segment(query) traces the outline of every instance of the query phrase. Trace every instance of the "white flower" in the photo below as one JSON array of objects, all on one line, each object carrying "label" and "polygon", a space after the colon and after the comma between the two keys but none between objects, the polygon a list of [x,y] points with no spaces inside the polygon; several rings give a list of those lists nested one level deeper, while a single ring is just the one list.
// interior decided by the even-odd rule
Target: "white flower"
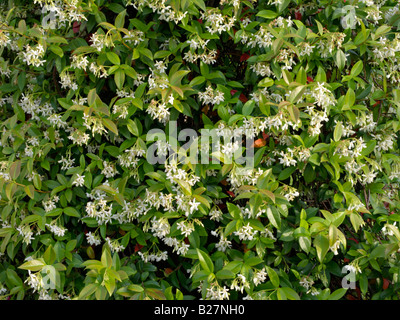
[{"label": "white flower", "polygon": [[72,140],[73,143],[78,145],[80,146],[89,144],[88,143],[90,138],[89,134],[86,133],[79,130],[75,130],[69,135],[68,139]]},{"label": "white flower", "polygon": [[106,40],[104,35],[100,34],[96,32],[92,35],[90,40],[91,42],[91,46],[95,48],[100,53],[105,45]]},{"label": "white flower", "polygon": [[167,66],[165,65],[163,61],[159,60],[161,61],[154,62],[156,63],[154,64],[156,69],[157,69],[157,71],[161,73],[165,73],[166,69],[167,71]]},{"label": "white flower", "polygon": [[199,98],[203,103],[204,104],[210,104],[217,105],[223,102],[224,100],[224,93],[218,90],[212,90],[214,89],[210,86],[208,86],[205,92],[199,92]]},{"label": "white flower", "polygon": [[267,273],[265,272],[265,268],[261,269],[263,270],[259,270],[254,273],[253,277],[253,281],[256,286],[261,283],[263,283],[266,279]]},{"label": "white flower", "polygon": [[177,224],[177,228],[179,231],[180,229],[183,236],[187,237],[194,231],[194,227],[193,224],[185,221],[182,221]]},{"label": "white flower", "polygon": [[348,264],[350,265],[346,265],[343,267],[344,271],[346,271],[352,273],[362,273],[362,272],[359,266],[355,264]]},{"label": "white flower", "polygon": [[[383,235],[388,236],[393,236],[394,234],[394,233],[389,227],[388,229],[388,224],[386,224],[381,230],[383,234]],[[393,226],[396,226],[396,222],[395,223],[394,221]]]},{"label": "white flower", "polygon": [[98,66],[93,61],[90,65],[89,69],[96,77],[101,78],[107,78],[108,76],[108,74],[105,68],[102,65]]},{"label": "white flower", "polygon": [[105,175],[106,178],[111,178],[115,176],[118,173],[115,167],[112,163],[105,161],[103,161],[103,163],[104,169],[100,172]]},{"label": "white flower", "polygon": [[72,58],[71,67],[75,69],[80,69],[86,71],[87,68],[89,64],[88,58],[86,56],[80,55],[73,55]]},{"label": "white flower", "polygon": [[146,111],[148,113],[152,116],[153,119],[157,119],[157,120],[165,125],[166,125],[169,120],[170,116],[170,113],[165,103],[160,103],[155,100],[152,100],[149,105]]},{"label": "white flower", "polygon": [[302,278],[301,278],[299,282],[299,284],[305,288],[307,291],[314,283],[314,282],[310,277],[306,276]]},{"label": "white flower", "polygon": [[30,244],[33,239],[34,241],[33,233],[31,229],[28,225],[21,225],[16,228],[16,229],[23,238],[23,242],[27,243],[25,244]]},{"label": "white flower", "polygon": [[336,250],[338,250],[340,245],[340,241],[339,240],[337,241],[331,246],[328,248],[335,254],[333,255],[337,255],[338,253],[338,251]]},{"label": "white flower", "polygon": [[225,252],[227,248],[231,248],[232,244],[232,242],[228,240],[224,237],[221,237],[219,241],[216,245],[217,250],[220,251]]},{"label": "white flower", "polygon": [[112,253],[117,252],[121,252],[126,249],[125,248],[123,245],[119,244],[118,240],[112,240],[108,237],[105,238],[107,239],[105,239]]},{"label": "white flower", "polygon": [[38,291],[43,287],[43,283],[42,278],[39,272],[37,273],[31,273],[30,269],[29,271],[28,269],[28,274],[29,274],[28,278],[23,282],[26,283],[33,289],[33,292]]},{"label": "white flower", "polygon": [[210,218],[211,220],[220,221],[222,220],[222,213],[221,211],[217,209],[214,209],[209,212]]},{"label": "white flower", "polygon": [[45,53],[45,51],[42,45],[38,44],[36,47],[32,47],[28,44],[23,52],[23,62],[25,62],[28,66],[31,65],[38,67],[42,66],[46,61],[47,60],[41,60]]},{"label": "white flower", "polygon": [[191,214],[196,211],[198,210],[198,206],[200,205],[200,202],[197,202],[193,197],[193,199],[189,201],[188,205],[189,205],[190,214]]},{"label": "white flower", "polygon": [[313,52],[313,48],[314,50],[315,46],[312,46],[308,43],[306,42],[305,41],[301,47],[301,51],[299,53],[300,56],[310,56]]},{"label": "white flower", "polygon": [[78,90],[78,87],[75,81],[75,77],[71,74],[66,72],[62,72],[60,75],[60,80],[61,88],[63,89],[67,89],[69,88],[75,91]]},{"label": "white flower", "polygon": [[251,227],[249,223],[246,224],[248,225],[243,226],[237,231],[234,232],[234,234],[238,236],[240,240],[252,240],[256,234],[257,232]]},{"label": "white flower", "polygon": [[101,244],[101,240],[99,236],[94,234],[91,233],[93,232],[88,232],[86,235],[87,242],[91,245],[95,245],[96,246]]},{"label": "white flower", "polygon": [[54,198],[51,198],[47,200],[43,200],[42,203],[43,206],[46,212],[49,212],[56,208],[56,207],[55,203]]},{"label": "white flower", "polygon": [[126,43],[132,44],[135,46],[144,41],[144,34],[142,31],[138,30],[129,30],[127,34],[123,38]]},{"label": "white flower", "polygon": [[83,175],[81,175],[77,174],[75,179],[72,184],[78,186],[78,187],[82,187],[84,184],[84,180],[85,176]]},{"label": "white flower", "polygon": [[67,159],[67,157],[61,156],[61,160],[60,160],[57,162],[62,164],[61,170],[67,170],[72,168],[75,161],[75,160],[70,158],[70,156],[69,155]]},{"label": "white flower", "polygon": [[53,223],[49,224],[46,224],[46,225],[50,230],[53,233],[57,236],[63,237],[66,234],[64,233],[68,230],[66,228],[60,227],[56,225]]}]

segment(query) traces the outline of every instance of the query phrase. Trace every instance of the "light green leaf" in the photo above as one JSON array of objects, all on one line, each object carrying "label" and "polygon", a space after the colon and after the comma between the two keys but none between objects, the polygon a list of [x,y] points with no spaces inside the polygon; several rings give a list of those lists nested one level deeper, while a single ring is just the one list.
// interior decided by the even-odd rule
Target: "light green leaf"
[{"label": "light green leaf", "polygon": [[196,250],[197,252],[201,267],[202,267],[202,269],[209,273],[213,273],[214,271],[214,265],[211,259],[207,253],[197,248]]}]

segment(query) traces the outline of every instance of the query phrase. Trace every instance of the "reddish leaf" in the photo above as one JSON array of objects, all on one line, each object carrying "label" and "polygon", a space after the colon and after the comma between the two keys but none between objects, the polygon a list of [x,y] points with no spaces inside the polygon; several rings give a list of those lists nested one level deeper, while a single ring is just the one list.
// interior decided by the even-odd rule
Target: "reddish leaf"
[{"label": "reddish leaf", "polygon": [[170,268],[166,268],[164,271],[165,275],[167,276],[173,272],[174,271]]},{"label": "reddish leaf", "polygon": [[377,101],[376,102],[373,106],[374,107],[375,107],[381,104],[381,101],[379,100]]},{"label": "reddish leaf", "polygon": [[301,20],[302,19],[302,15],[301,12],[297,11],[295,11],[295,19],[297,20]]},{"label": "reddish leaf", "polygon": [[242,62],[248,60],[250,57],[250,55],[246,53],[243,53],[240,58],[240,62]]},{"label": "reddish leaf", "polygon": [[246,96],[242,93],[241,93],[239,97],[239,99],[242,103],[246,103],[248,100]]},{"label": "reddish leaf", "polygon": [[254,142],[254,148],[260,148],[266,145],[266,140],[262,138],[258,139]]},{"label": "reddish leaf", "polygon": [[384,278],[383,279],[383,288],[382,286],[383,290],[384,290],[388,289],[390,282],[388,279]]},{"label": "reddish leaf", "polygon": [[139,251],[143,248],[143,246],[137,243],[135,246],[135,250],[134,248],[135,252],[135,253]]},{"label": "reddish leaf", "polygon": [[235,194],[231,191],[227,191],[227,192],[230,196],[235,197]]},{"label": "reddish leaf", "polygon": [[225,186],[228,185],[228,181],[227,183],[226,179],[225,179],[220,182],[220,183]]},{"label": "reddish leaf", "polygon": [[357,243],[358,245],[359,241],[357,239],[353,238],[348,238],[348,240],[351,240]]},{"label": "reddish leaf", "polygon": [[80,29],[81,23],[79,22],[74,22],[73,25],[73,31],[74,33],[78,33]]}]

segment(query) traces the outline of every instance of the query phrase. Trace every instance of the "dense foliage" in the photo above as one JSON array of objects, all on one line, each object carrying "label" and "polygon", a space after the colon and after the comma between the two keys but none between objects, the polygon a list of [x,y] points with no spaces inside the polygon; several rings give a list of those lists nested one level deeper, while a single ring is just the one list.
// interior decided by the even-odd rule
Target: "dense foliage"
[{"label": "dense foliage", "polygon": [[0,223],[0,299],[274,299],[399,299],[399,268],[400,218],[399,186],[400,70],[400,3],[392,0],[219,0],[7,0],[0,5]]}]

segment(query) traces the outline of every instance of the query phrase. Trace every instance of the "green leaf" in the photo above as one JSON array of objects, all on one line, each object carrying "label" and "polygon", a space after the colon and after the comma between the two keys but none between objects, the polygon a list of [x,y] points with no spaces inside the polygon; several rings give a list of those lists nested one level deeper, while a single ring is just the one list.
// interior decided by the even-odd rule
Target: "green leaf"
[{"label": "green leaf", "polygon": [[135,121],[134,121],[130,119],[128,119],[128,122],[127,127],[130,132],[135,136],[139,137],[140,135],[139,129]]},{"label": "green leaf", "polygon": [[27,195],[32,199],[34,199],[35,194],[35,190],[33,185],[28,185],[24,187],[24,190]]},{"label": "green leaf", "polygon": [[118,129],[116,125],[112,120],[107,118],[103,118],[102,121],[105,127],[106,127],[115,134],[118,135]]},{"label": "green leaf", "polygon": [[107,52],[106,55],[108,60],[115,65],[120,65],[121,62],[119,57],[116,53],[112,52]]},{"label": "green leaf", "polygon": [[266,77],[268,78],[265,78],[258,83],[258,86],[261,87],[272,87],[270,86],[274,85],[274,80],[270,78]]},{"label": "green leaf", "polygon": [[298,86],[293,90],[292,90],[289,97],[289,101],[292,103],[296,103],[297,101],[301,99],[307,87],[303,85],[299,86]]},{"label": "green leaf", "polygon": [[78,300],[83,300],[92,295],[95,291],[99,289],[99,284],[97,283],[91,283],[93,284],[89,284],[83,288],[79,294]]},{"label": "green leaf", "polygon": [[229,212],[232,217],[232,218],[236,219],[240,219],[241,217],[241,212],[239,208],[235,205],[231,203],[227,203],[228,212]]},{"label": "green leaf", "polygon": [[74,239],[69,241],[68,242],[66,245],[65,250],[67,251],[71,251],[76,247],[77,241],[78,240]]},{"label": "green leaf", "polygon": [[318,260],[321,262],[319,263],[323,263],[325,256],[329,249],[329,242],[328,238],[324,235],[320,234],[318,234],[314,240],[314,247],[316,248]]},{"label": "green leaf", "polygon": [[9,170],[10,176],[12,180],[16,180],[19,176],[21,172],[21,160],[14,161],[11,165]]},{"label": "green leaf", "polygon": [[345,67],[346,61],[346,57],[343,51],[339,49],[336,53],[335,60],[337,67],[341,70]]},{"label": "green leaf", "polygon": [[121,69],[123,70],[125,74],[133,79],[137,79],[137,73],[134,68],[130,67],[132,66],[125,65],[121,65]]},{"label": "green leaf", "polygon": [[298,240],[300,245],[301,249],[307,253],[311,252],[310,251],[311,245],[311,241],[310,237],[302,236],[300,236]]},{"label": "green leaf", "polygon": [[375,40],[387,33],[391,31],[392,27],[390,26],[385,25],[381,25],[375,32],[373,36],[373,40]]},{"label": "green leaf", "polygon": [[110,268],[112,265],[112,259],[110,251],[108,248],[104,248],[101,258],[101,262],[104,267]]},{"label": "green leaf", "polygon": [[269,206],[266,211],[268,219],[272,224],[273,226],[279,230],[280,230],[281,226],[281,219],[279,211],[274,207]]},{"label": "green leaf", "polygon": [[251,114],[253,111],[255,107],[255,102],[252,100],[248,100],[250,101],[247,101],[244,105],[242,109],[242,114],[246,116],[251,115]]},{"label": "green leaf", "polygon": [[162,59],[167,57],[172,54],[172,52],[167,50],[159,50],[161,51],[157,51],[154,55],[154,59]]},{"label": "green leaf", "polygon": [[144,291],[144,288],[142,286],[134,284],[132,284],[128,286],[128,290],[135,292],[139,292],[139,293]]},{"label": "green leaf", "polygon": [[202,269],[209,273],[213,273],[214,271],[214,265],[211,259],[208,254],[201,250],[197,248],[196,249],[200,263]]},{"label": "green leaf", "polygon": [[80,218],[81,216],[81,215],[75,208],[71,207],[66,207],[68,208],[64,208],[64,210],[63,210],[65,214],[69,216],[76,217]]},{"label": "green leaf", "polygon": [[9,268],[7,268],[6,275],[7,273],[7,278],[16,286],[21,286],[23,285],[23,281],[21,279],[15,271]]},{"label": "green leaf", "polygon": [[335,127],[334,132],[334,141],[336,141],[336,142],[340,140],[342,136],[343,132],[343,126],[341,122],[338,122]]},{"label": "green leaf", "polygon": [[343,288],[342,288],[335,290],[328,298],[328,300],[339,300],[344,296],[347,291],[347,289]]},{"label": "green leaf", "polygon": [[224,232],[224,236],[226,237],[232,233],[233,232],[237,230],[237,220],[232,220],[234,221],[230,221],[226,226]]},{"label": "green leaf", "polygon": [[21,72],[18,77],[18,86],[21,92],[23,91],[26,83],[26,72]]},{"label": "green leaf", "polygon": [[125,81],[125,71],[121,68],[117,70],[116,71],[114,75],[114,79],[117,86],[117,88],[121,90],[123,88]]},{"label": "green leaf", "polygon": [[262,10],[260,11],[255,15],[266,19],[275,19],[278,15],[278,13],[270,10]]},{"label": "green leaf", "polygon": [[122,10],[124,11],[121,11],[118,15],[115,20],[115,27],[118,28],[123,28],[125,23],[125,19],[127,11],[126,10]]},{"label": "green leaf", "polygon": [[363,63],[360,59],[359,61],[355,63],[351,70],[350,75],[351,73],[351,76],[355,77],[359,74],[360,74],[363,69]]},{"label": "green leaf", "polygon": [[283,292],[285,297],[290,300],[300,300],[300,298],[296,291],[295,292],[292,288],[286,287],[282,287],[278,289],[279,291]]},{"label": "green leaf", "polygon": [[285,168],[285,169],[281,171],[278,177],[279,180],[285,180],[289,178],[294,171],[296,171],[297,167],[296,166],[292,166],[292,167]]},{"label": "green leaf", "polygon": [[50,245],[46,250],[43,256],[44,260],[45,261],[47,265],[51,265],[55,262],[56,258],[56,253],[52,245]]},{"label": "green leaf", "polygon": [[377,247],[373,249],[373,250],[370,254],[370,259],[383,258],[384,258],[386,254],[385,253],[386,247],[383,245],[378,245]]},{"label": "green leaf", "polygon": [[177,87],[181,86],[181,81],[183,78],[183,77],[187,75],[190,71],[185,70],[181,70],[176,72],[171,75],[169,81],[170,79],[170,84],[173,86],[177,86]]},{"label": "green leaf", "polygon": [[234,273],[230,270],[225,268],[220,270],[215,274],[217,279],[223,280],[228,279],[234,279],[235,277],[235,273]]},{"label": "green leaf", "polygon": [[63,57],[64,56],[64,52],[63,51],[59,46],[52,45],[48,47],[50,48],[49,49],[54,53],[60,57]]},{"label": "green leaf", "polygon": [[245,260],[245,264],[251,267],[254,266],[255,266],[263,262],[263,261],[260,257],[256,256]]},{"label": "green leaf", "polygon": [[350,110],[351,108],[354,104],[356,99],[354,90],[350,88],[349,88],[345,96],[344,105],[342,109],[343,110]]},{"label": "green leaf", "polygon": [[19,269],[29,270],[34,272],[39,271],[46,265],[45,260],[44,262],[43,258],[37,258],[39,259],[34,259],[26,262],[20,266],[19,265]]},{"label": "green leaf", "polygon": [[271,282],[275,288],[278,288],[280,284],[280,280],[278,275],[275,270],[268,266],[266,266],[267,273],[269,278]]}]

